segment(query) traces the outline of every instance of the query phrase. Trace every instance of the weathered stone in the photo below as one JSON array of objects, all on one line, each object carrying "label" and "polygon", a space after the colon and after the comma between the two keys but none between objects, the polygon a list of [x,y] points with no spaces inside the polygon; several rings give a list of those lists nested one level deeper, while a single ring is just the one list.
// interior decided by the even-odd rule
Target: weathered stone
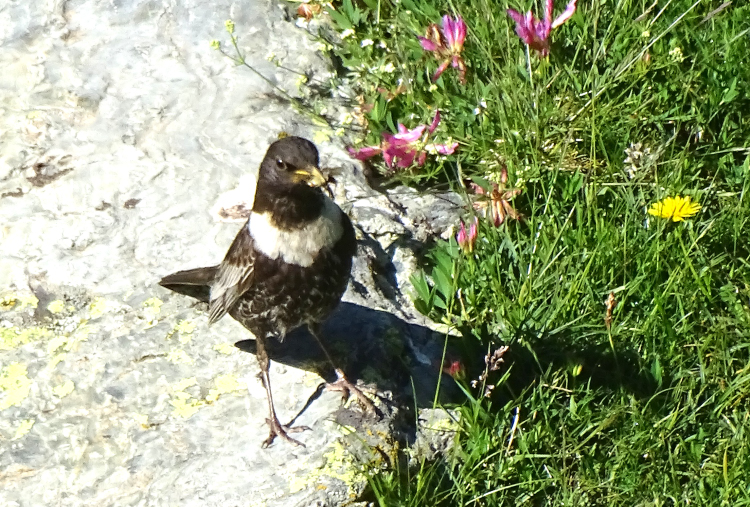
[{"label": "weathered stone", "polygon": [[[308,35],[297,29],[283,7],[255,2],[203,2],[56,0],[49,2],[12,1],[0,10],[0,104],[0,443],[0,503],[4,505],[222,505],[340,505],[357,497],[365,483],[360,460],[377,462],[376,445],[388,452],[421,437],[410,407],[432,407],[444,342],[409,305],[409,279],[423,243],[455,222],[461,201],[454,196],[424,196],[404,187],[380,193],[369,186],[359,164],[348,157],[339,140],[298,114],[272,87],[243,67],[237,68],[209,46],[210,39],[224,39],[224,19],[232,18],[249,62],[276,84],[299,96],[295,75],[265,60],[271,52],[288,67],[322,78],[329,74],[327,64]],[[255,359],[232,345],[253,352],[251,334],[228,317],[208,328],[203,306],[156,286],[161,276],[180,269],[215,264],[221,259],[251,205],[255,172],[267,145],[282,131],[318,140],[324,166],[334,168],[336,198],[357,223],[360,245],[352,283],[340,308],[325,325],[325,339],[350,377],[376,386],[383,397],[381,419],[364,417],[356,404],[341,409],[339,395],[318,389],[333,373],[315,343],[303,330],[272,346],[271,380],[280,417],[313,428],[298,436],[307,446],[299,449],[279,442],[264,450],[266,402]],[[445,378],[440,386],[444,401],[456,395],[455,387]],[[342,108],[331,101],[330,112]]]}]

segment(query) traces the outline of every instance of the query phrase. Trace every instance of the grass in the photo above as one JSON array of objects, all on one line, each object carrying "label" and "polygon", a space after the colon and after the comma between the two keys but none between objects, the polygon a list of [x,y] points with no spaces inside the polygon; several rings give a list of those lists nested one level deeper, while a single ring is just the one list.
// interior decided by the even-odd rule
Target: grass
[{"label": "grass", "polygon": [[[541,11],[540,3],[477,0],[431,1],[345,0],[328,11],[337,27],[347,35],[333,47],[346,69],[345,79],[356,86],[366,130],[362,145],[379,145],[382,132],[429,123],[437,108],[444,115],[435,137],[460,143],[454,155],[429,157],[426,164],[392,172],[375,157],[373,164],[392,179],[431,188],[450,188],[467,193],[467,178],[486,186],[506,168],[510,184],[523,190],[511,203],[525,217],[495,226],[481,217],[475,250],[465,254],[454,240],[438,243],[415,278],[415,303],[423,313],[458,330],[467,398],[453,450],[439,462],[424,462],[410,469],[384,468],[371,477],[372,495],[381,506],[464,505],[750,505],[750,133],[750,5],[737,1],[717,12],[719,1],[580,0],[574,17],[553,32],[549,59],[526,49],[504,9]],[[456,69],[448,68],[434,85],[430,79],[439,62],[421,48],[417,37],[444,14],[461,15],[469,27],[462,56],[467,65],[466,84],[460,84]],[[655,201],[686,194],[701,205],[700,213],[679,223],[647,214]],[[501,370],[487,380],[496,386],[488,399],[469,384],[484,367],[481,357],[502,345],[510,346]],[[616,304],[608,317],[605,302],[611,293]],[[474,213],[467,203],[466,220]]]}]

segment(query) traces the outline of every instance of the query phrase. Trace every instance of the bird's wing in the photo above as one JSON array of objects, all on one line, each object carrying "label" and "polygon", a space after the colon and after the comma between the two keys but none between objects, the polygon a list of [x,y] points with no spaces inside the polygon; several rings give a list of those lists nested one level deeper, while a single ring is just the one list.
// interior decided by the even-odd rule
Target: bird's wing
[{"label": "bird's wing", "polygon": [[197,268],[178,272],[166,276],[160,280],[159,284],[164,287],[175,292],[195,298],[202,302],[208,303],[210,298],[210,288],[216,277],[219,266],[213,266],[211,267]]},{"label": "bird's wing", "polygon": [[209,307],[209,323],[215,322],[227,313],[237,301],[253,284],[256,253],[252,238],[245,225],[236,237],[219,267],[217,275],[211,288]]}]

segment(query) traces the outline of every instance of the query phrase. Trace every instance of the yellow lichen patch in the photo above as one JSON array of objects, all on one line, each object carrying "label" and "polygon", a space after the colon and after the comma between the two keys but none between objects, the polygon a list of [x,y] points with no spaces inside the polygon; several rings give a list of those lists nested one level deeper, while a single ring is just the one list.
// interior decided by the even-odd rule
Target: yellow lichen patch
[{"label": "yellow lichen patch", "polygon": [[176,392],[170,403],[174,408],[171,415],[175,417],[180,417],[185,419],[189,418],[199,410],[201,406],[205,405],[205,401],[192,398],[189,394],[182,392]]},{"label": "yellow lichen patch", "polygon": [[8,328],[0,328],[0,350],[11,350],[27,343],[45,338],[52,334],[49,330],[39,327],[33,327],[26,329],[21,329],[14,327]]},{"label": "yellow lichen patch", "polygon": [[54,314],[58,314],[62,312],[65,308],[64,302],[61,300],[57,300],[50,302],[47,307],[48,311]]},{"label": "yellow lichen patch", "polygon": [[55,336],[47,342],[47,354],[53,354],[59,349],[64,346],[68,343],[68,337],[63,335]]},{"label": "yellow lichen patch", "polygon": [[32,383],[31,379],[28,378],[26,365],[17,362],[13,362],[6,367],[0,373],[0,391],[5,395],[0,398],[0,411],[4,410],[15,405],[20,405],[21,402],[28,397]]},{"label": "yellow lichen patch", "polygon": [[67,381],[53,388],[53,392],[57,397],[62,398],[68,395],[74,391],[75,387],[74,383],[70,380]]},{"label": "yellow lichen patch", "polygon": [[38,299],[35,295],[31,294],[22,294],[17,296],[16,310],[22,310],[28,308],[26,307],[33,309],[37,308],[38,303]]},{"label": "yellow lichen patch", "polygon": [[225,342],[223,343],[217,344],[213,346],[213,349],[221,354],[229,355],[233,353],[237,350],[232,344]]},{"label": "yellow lichen patch", "polygon": [[148,415],[140,414],[135,414],[134,413],[133,418],[143,429],[148,429],[152,426],[148,424]]},{"label": "yellow lichen patch", "polygon": [[205,401],[211,403],[217,400],[221,395],[244,390],[246,388],[241,384],[240,384],[235,376],[230,374],[217,376],[215,382],[215,389],[210,389]]},{"label": "yellow lichen patch", "polygon": [[47,354],[51,355],[56,353],[61,349],[67,352],[74,350],[82,341],[86,341],[93,330],[83,321],[79,326],[70,336],[62,335],[53,336],[47,343]]},{"label": "yellow lichen patch", "polygon": [[54,370],[57,365],[58,364],[66,358],[67,354],[68,353],[59,353],[52,357],[48,364],[48,369],[50,370]]},{"label": "yellow lichen patch", "polygon": [[160,313],[160,309],[164,302],[157,298],[150,298],[143,302],[143,306],[145,315],[148,320],[146,328],[153,327],[157,322],[157,318]]},{"label": "yellow lichen patch", "polygon": [[192,321],[187,319],[185,320],[180,320],[177,324],[175,328],[176,331],[183,334],[188,334],[192,333],[195,329],[197,325]]},{"label": "yellow lichen patch", "polygon": [[321,144],[329,142],[331,139],[331,131],[327,130],[319,130],[313,133],[313,141],[317,144]]},{"label": "yellow lichen patch", "polygon": [[[450,414],[446,412],[445,417],[435,418],[429,422],[429,424],[425,426],[424,430],[429,430],[445,432],[456,432],[460,429],[459,424],[457,420],[458,414],[454,413]],[[453,415],[456,419],[450,416]]]},{"label": "yellow lichen patch", "polygon": [[347,485],[349,495],[356,495],[361,486],[366,480],[364,469],[362,464],[357,463],[354,457],[348,453],[340,441],[336,441],[332,444],[330,452],[324,455],[326,462],[322,467],[309,473],[305,476],[292,475],[289,484],[290,493],[294,493],[321,483],[321,478],[331,478],[340,480]]},{"label": "yellow lichen patch", "polygon": [[35,423],[35,419],[28,419],[20,421],[20,422],[16,429],[14,436],[11,440],[17,440],[21,438],[27,434]]},{"label": "yellow lichen patch", "polygon": [[26,309],[27,307],[36,308],[38,304],[38,299],[32,294],[8,294],[0,298],[0,311],[16,310],[17,311]]},{"label": "yellow lichen patch", "polygon": [[303,374],[302,382],[306,387],[316,386],[320,384],[323,380],[320,375],[311,371],[305,370]]},{"label": "yellow lichen patch", "polygon": [[148,299],[142,303],[143,307],[152,311],[156,314],[160,313],[160,307],[164,304],[160,299],[154,297]]},{"label": "yellow lichen patch", "polygon": [[196,377],[192,377],[181,380],[172,386],[173,391],[170,403],[173,406],[172,417],[181,417],[186,419],[192,416],[202,406],[206,404],[203,400],[195,399],[188,393],[184,392],[185,389],[197,385],[197,381]]},{"label": "yellow lichen patch", "polygon": [[183,392],[188,388],[197,385],[197,381],[196,377],[181,380],[172,386],[173,391],[170,403],[173,407],[172,416],[176,417],[189,418],[203,406],[213,403],[222,395],[244,391],[245,386],[239,382],[234,375],[229,374],[217,376],[214,380],[214,388],[210,389],[208,394],[205,399],[194,398],[190,393]]},{"label": "yellow lichen patch", "polygon": [[194,360],[182,349],[173,348],[167,355],[167,360],[175,364],[193,364]]},{"label": "yellow lichen patch", "polygon": [[109,310],[109,306],[107,302],[104,298],[100,297],[95,297],[89,306],[89,315],[91,319],[96,319],[100,317]]},{"label": "yellow lichen patch", "polygon": [[197,325],[192,321],[188,319],[184,319],[177,322],[170,333],[168,334],[167,338],[170,338],[177,333],[180,343],[185,344],[191,341],[192,335]]}]

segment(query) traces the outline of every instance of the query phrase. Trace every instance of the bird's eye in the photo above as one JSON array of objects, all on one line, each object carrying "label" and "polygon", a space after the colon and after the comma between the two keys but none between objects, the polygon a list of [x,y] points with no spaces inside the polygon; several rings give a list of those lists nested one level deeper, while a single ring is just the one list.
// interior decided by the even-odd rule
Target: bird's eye
[{"label": "bird's eye", "polygon": [[282,160],[281,159],[277,159],[276,162],[277,168],[284,170],[288,167],[287,166],[286,163]]}]

